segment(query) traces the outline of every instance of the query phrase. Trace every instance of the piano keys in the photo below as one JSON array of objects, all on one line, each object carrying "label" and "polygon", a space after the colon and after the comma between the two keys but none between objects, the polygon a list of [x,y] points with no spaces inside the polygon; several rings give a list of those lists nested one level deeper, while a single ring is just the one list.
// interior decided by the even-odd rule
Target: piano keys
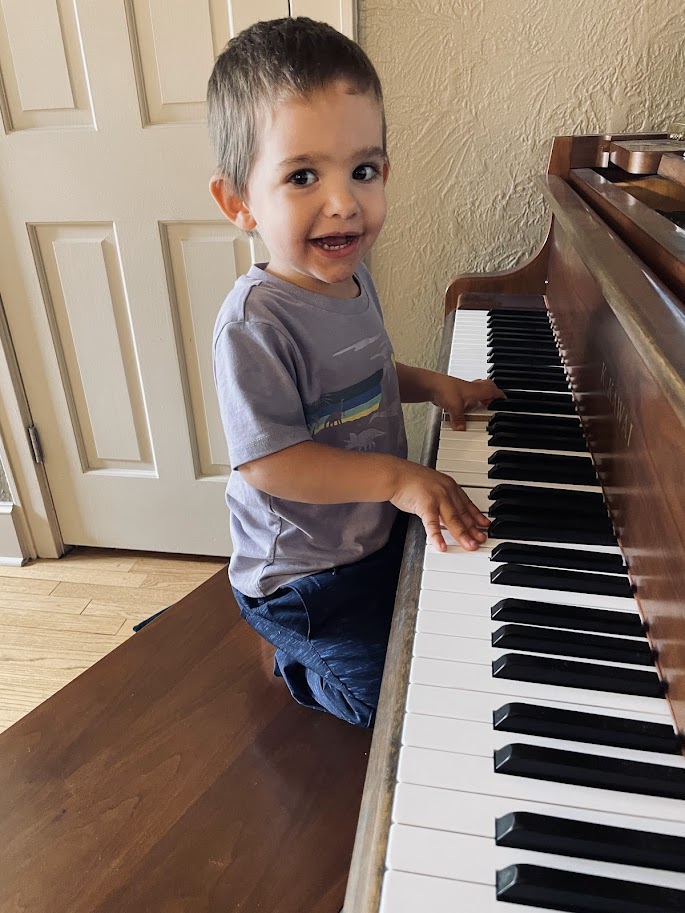
[{"label": "piano keys", "polygon": [[[673,626],[663,602],[683,600],[685,546],[680,529],[666,548],[675,565],[666,584],[653,576],[665,556],[649,557],[653,523],[670,533],[685,507],[685,497],[669,502],[654,483],[655,476],[668,486],[670,445],[648,452],[642,436],[648,423],[616,375],[615,363],[632,361],[637,386],[649,372],[654,407],[675,416],[666,436],[685,442],[685,372],[675,344],[685,345],[685,324],[676,297],[630,253],[631,266],[652,283],[651,311],[646,328],[628,290],[622,290],[616,237],[577,200],[572,214],[558,212],[569,200],[565,189],[554,187],[551,233],[538,258],[546,268],[524,266],[515,296],[466,290],[447,320],[440,367],[464,378],[492,376],[508,398],[470,416],[466,432],[455,432],[434,416],[421,460],[453,476],[492,521],[489,541],[476,553],[466,553],[452,541],[444,554],[427,545],[417,520],[410,529],[345,907],[348,913],[467,910],[501,913],[506,910],[644,911],[685,909],[685,769],[680,740],[678,650],[666,639]],[[595,256],[580,256],[567,239],[589,224],[597,232]],[[654,514],[636,510],[634,488],[637,473]],[[576,301],[579,284],[588,289],[592,306]],[[637,462],[626,471],[626,456]]]}]

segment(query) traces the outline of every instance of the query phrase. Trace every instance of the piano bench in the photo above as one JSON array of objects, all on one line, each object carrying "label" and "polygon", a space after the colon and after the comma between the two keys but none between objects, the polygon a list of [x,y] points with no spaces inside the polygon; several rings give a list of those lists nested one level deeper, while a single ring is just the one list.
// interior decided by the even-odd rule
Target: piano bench
[{"label": "piano bench", "polygon": [[342,907],[372,733],[296,705],[281,679],[272,677],[273,650],[242,621],[223,569],[0,736],[0,832],[4,836],[0,863],[0,910],[25,909],[37,913],[228,913],[337,913]]}]

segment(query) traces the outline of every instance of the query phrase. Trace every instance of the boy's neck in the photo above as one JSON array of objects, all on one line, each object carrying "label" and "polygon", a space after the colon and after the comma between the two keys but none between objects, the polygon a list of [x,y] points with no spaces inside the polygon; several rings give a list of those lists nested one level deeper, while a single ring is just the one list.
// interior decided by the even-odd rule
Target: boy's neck
[{"label": "boy's neck", "polygon": [[327,297],[343,299],[353,299],[361,296],[361,287],[355,276],[352,276],[343,283],[335,284],[320,283],[321,288],[315,288],[310,286],[293,280],[292,276],[283,274],[278,268],[273,268],[271,263],[267,263],[264,267],[264,271],[275,277],[296,287],[312,293],[321,295]]}]

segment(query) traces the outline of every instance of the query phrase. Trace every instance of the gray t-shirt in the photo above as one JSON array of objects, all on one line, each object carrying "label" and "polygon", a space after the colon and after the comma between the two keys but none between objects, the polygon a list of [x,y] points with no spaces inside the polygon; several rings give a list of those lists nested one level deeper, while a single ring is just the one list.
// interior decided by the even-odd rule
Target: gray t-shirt
[{"label": "gray t-shirt", "polygon": [[215,382],[233,471],[225,493],[231,516],[231,535],[234,549],[229,568],[230,581],[242,593],[255,597],[268,595],[294,579],[362,559],[385,545],[397,510],[389,503],[307,504],[273,497],[247,484],[236,467],[307,440],[343,449],[390,454],[406,458],[407,446],[392,347],[384,327],[380,305],[368,270],[361,264],[355,275],[361,293],[354,299],[333,298],[310,292],[269,274],[258,264],[238,280],[221,308],[214,329],[213,354]]}]

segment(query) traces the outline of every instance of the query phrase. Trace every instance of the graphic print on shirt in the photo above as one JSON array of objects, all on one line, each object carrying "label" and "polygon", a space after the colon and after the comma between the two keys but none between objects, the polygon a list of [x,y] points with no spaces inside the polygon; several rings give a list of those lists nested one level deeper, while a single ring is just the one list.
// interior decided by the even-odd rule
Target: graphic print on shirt
[{"label": "graphic print on shirt", "polygon": [[309,433],[314,437],[324,429],[354,421],[367,417],[379,409],[382,392],[383,367],[363,380],[344,389],[324,394],[317,401],[304,405],[304,413]]}]

